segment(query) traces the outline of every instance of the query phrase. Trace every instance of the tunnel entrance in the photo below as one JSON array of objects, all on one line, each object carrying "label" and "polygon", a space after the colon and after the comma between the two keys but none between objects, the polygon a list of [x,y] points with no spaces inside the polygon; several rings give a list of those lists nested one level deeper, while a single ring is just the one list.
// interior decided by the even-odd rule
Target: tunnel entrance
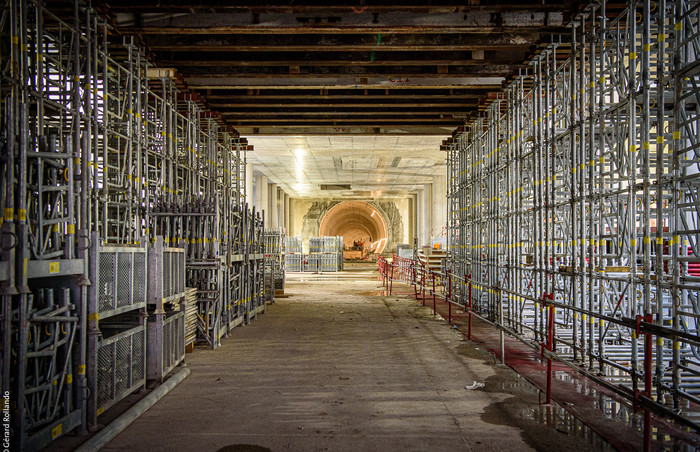
[{"label": "tunnel entrance", "polygon": [[346,201],[338,204],[329,210],[323,218],[320,225],[319,236],[343,236],[343,242],[346,249],[353,246],[355,242],[364,242],[364,248],[370,252],[380,254],[385,248],[387,244],[388,231],[385,219],[380,211],[369,203],[357,201]]}]

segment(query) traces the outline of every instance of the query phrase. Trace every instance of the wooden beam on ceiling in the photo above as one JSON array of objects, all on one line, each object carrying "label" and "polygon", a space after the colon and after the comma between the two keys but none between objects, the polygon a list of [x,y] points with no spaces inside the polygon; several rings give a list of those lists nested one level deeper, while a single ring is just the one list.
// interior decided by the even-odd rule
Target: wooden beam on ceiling
[{"label": "wooden beam on ceiling", "polygon": [[253,34],[335,34],[410,33],[414,34],[433,33],[454,33],[493,34],[506,32],[535,30],[541,32],[563,31],[564,17],[563,12],[539,11],[535,4],[530,11],[504,11],[500,8],[482,9],[477,11],[424,13],[396,11],[368,14],[357,14],[352,11],[327,14],[301,13],[262,13],[258,14],[221,12],[217,13],[182,13],[176,14],[150,13],[118,13],[115,18],[116,25],[122,32],[142,35]]},{"label": "wooden beam on ceiling", "polygon": [[291,35],[273,34],[248,35],[244,34],[233,35],[229,34],[200,36],[150,36],[148,40],[149,49],[153,51],[184,52],[307,52],[329,51],[340,52],[380,51],[385,52],[416,52],[486,50],[499,50],[505,47],[529,47],[541,37],[539,31],[530,31],[518,33],[505,31],[494,35],[474,34],[390,34],[386,35],[366,34]]}]

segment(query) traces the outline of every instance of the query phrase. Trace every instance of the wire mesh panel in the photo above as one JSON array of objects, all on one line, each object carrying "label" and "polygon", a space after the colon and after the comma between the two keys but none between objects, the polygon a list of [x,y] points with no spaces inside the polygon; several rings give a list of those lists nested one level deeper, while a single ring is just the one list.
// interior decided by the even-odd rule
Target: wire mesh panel
[{"label": "wire mesh panel", "polygon": [[147,324],[147,379],[162,382],[166,375],[174,369],[176,365],[183,361],[185,354],[185,311],[178,311],[165,314],[157,314],[151,315]]},{"label": "wire mesh panel", "polygon": [[269,289],[268,300],[274,300],[273,291],[283,291],[285,280],[285,246],[286,244],[285,235],[282,229],[266,229],[264,234],[265,256],[265,287]]},{"label": "wire mesh panel", "polygon": [[158,236],[154,241],[153,246],[149,247],[148,252],[149,269],[148,278],[148,301],[149,305],[155,306],[156,312],[161,312],[166,304],[173,303],[179,303],[180,299],[184,296],[185,282],[185,248],[172,248],[163,246],[163,242],[162,237]]},{"label": "wire mesh panel", "polygon": [[303,270],[302,266],[304,255],[300,254],[285,254],[285,270],[288,272],[300,272]]},{"label": "wire mesh panel", "polygon": [[326,272],[337,272],[339,269],[338,253],[321,253],[321,271]]},{"label": "wire mesh panel", "polygon": [[98,272],[98,279],[95,283],[98,289],[98,295],[99,299],[98,304],[99,312],[107,312],[115,308],[116,281],[115,276],[116,253],[104,252],[99,254]]},{"label": "wire mesh panel", "polygon": [[99,342],[97,362],[97,381],[96,412],[98,416],[104,411],[134,391],[145,385],[145,371],[146,367],[145,356],[145,328],[142,324],[104,339]]},{"label": "wire mesh panel", "polygon": [[145,248],[126,245],[122,246],[95,247],[93,255],[97,262],[97,271],[94,283],[97,293],[97,313],[104,318],[134,309],[144,307],[146,302],[146,259]]},{"label": "wire mesh panel", "polygon": [[324,242],[324,238],[322,237],[310,237],[309,240],[309,253],[318,253],[323,252]]},{"label": "wire mesh panel", "polygon": [[320,271],[321,267],[321,257],[322,255],[318,253],[310,254],[307,257],[304,271],[309,272],[316,272]]},{"label": "wire mesh panel", "polygon": [[297,254],[302,254],[302,236],[285,236],[285,253],[288,254],[292,253]]}]

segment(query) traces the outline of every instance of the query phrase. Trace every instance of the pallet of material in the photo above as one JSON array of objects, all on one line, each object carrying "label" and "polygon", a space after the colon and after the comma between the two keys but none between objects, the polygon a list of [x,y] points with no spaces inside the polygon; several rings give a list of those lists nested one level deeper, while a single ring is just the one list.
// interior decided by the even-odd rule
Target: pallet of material
[{"label": "pallet of material", "polygon": [[197,289],[193,288],[187,287],[185,291],[185,342],[187,346],[195,342],[197,330],[197,313],[198,309],[197,304]]}]

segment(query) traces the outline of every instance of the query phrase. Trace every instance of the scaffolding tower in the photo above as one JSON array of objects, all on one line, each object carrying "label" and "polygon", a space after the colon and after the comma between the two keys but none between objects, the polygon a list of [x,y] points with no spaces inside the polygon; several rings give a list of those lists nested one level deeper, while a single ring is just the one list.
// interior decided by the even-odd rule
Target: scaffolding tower
[{"label": "scaffolding tower", "polygon": [[[466,125],[448,148],[448,222],[451,272],[461,279],[457,292],[462,301],[506,331],[536,346],[551,346],[553,355],[593,375],[600,375],[625,395],[639,399],[687,426],[698,429],[700,395],[700,244],[700,62],[700,1],[630,1],[622,12],[611,12],[604,0],[592,2],[572,20],[568,37],[553,37],[476,120]],[[546,338],[551,325],[555,340]]]},{"label": "scaffolding tower", "polygon": [[99,416],[127,395],[145,386],[147,378],[160,381],[183,359],[185,341],[184,300],[187,286],[196,288],[197,340],[215,348],[233,327],[264,311],[263,219],[245,204],[245,153],[249,146],[193,93],[172,69],[155,68],[131,37],[117,37],[110,31],[110,24],[82,0],[71,1],[56,10],[31,0],[2,0],[0,14],[0,165],[2,220],[0,231],[0,369],[0,387],[10,393],[13,449],[38,450],[68,432],[97,429]]}]

